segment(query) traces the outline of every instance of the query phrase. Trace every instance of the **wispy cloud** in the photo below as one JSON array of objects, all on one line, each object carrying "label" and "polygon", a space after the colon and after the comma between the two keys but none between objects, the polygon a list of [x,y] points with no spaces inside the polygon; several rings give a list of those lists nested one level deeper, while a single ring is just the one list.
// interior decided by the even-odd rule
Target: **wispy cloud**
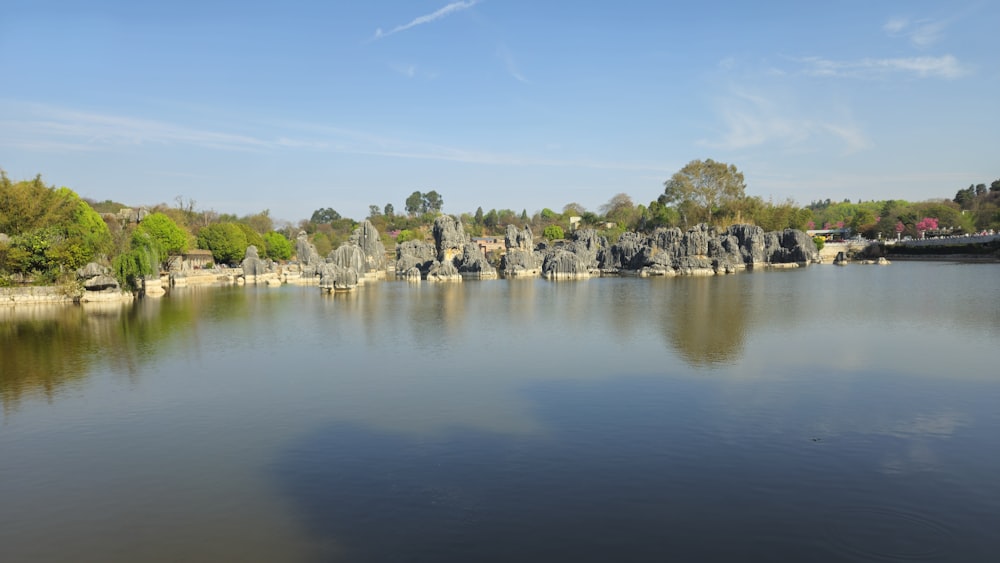
[{"label": "wispy cloud", "polygon": [[838,120],[820,119],[795,115],[782,105],[763,97],[736,91],[732,96],[720,100],[719,117],[724,126],[724,130],[717,139],[701,139],[698,144],[709,147],[729,150],[750,148],[770,144],[778,144],[789,150],[801,151],[830,140],[834,140],[844,153],[848,154],[869,148],[871,144],[861,128],[846,116]]},{"label": "wispy cloud", "polygon": [[951,54],[937,57],[879,58],[867,58],[856,61],[837,61],[816,57],[810,57],[798,60],[806,66],[805,72],[814,76],[849,77],[873,77],[893,73],[906,73],[922,78],[933,78],[956,79],[969,73],[970,69]]},{"label": "wispy cloud", "polygon": [[924,48],[934,45],[942,39],[944,30],[952,22],[948,20],[931,20],[927,19],[915,20],[905,17],[895,17],[888,20],[883,26],[883,30],[891,37],[906,37],[915,47]]},{"label": "wispy cloud", "polygon": [[251,136],[192,128],[158,121],[72,110],[38,104],[13,104],[18,106],[17,118],[0,122],[0,141],[7,146],[17,146],[21,148],[44,147],[79,150],[97,150],[114,146],[154,144],[180,144],[231,150],[252,150],[266,148],[269,143]]},{"label": "wispy cloud", "polygon": [[432,13],[420,16],[405,24],[399,25],[387,31],[383,31],[381,28],[377,28],[372,39],[377,40],[410,29],[414,27],[432,22],[457,12],[468,9],[478,4],[481,0],[469,0],[454,2],[449,4]]},{"label": "wispy cloud", "polygon": [[521,82],[526,83],[530,83],[521,72],[512,54],[509,49],[505,44],[501,43],[497,48],[497,56],[503,63],[509,75]]},{"label": "wispy cloud", "polygon": [[664,174],[669,171],[660,164],[606,161],[567,158],[557,159],[508,152],[486,151],[381,135],[312,123],[286,122],[255,123],[257,127],[273,132],[272,136],[248,135],[192,128],[163,121],[140,119],[124,116],[86,112],[51,106],[4,101],[3,106],[17,115],[18,119],[8,119],[0,112],[0,145],[18,150],[48,152],[89,151],[117,151],[134,148],[192,147],[232,151],[303,151],[493,165],[562,167],[653,172]]}]

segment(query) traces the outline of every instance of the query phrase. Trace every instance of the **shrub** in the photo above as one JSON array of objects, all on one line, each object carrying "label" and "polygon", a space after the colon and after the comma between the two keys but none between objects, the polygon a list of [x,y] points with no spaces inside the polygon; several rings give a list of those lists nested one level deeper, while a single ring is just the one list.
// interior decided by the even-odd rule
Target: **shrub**
[{"label": "shrub", "polygon": [[563,239],[565,235],[563,229],[558,225],[548,225],[543,231],[543,237],[549,240]]},{"label": "shrub", "polygon": [[821,251],[825,245],[825,238],[821,236],[814,236],[813,240],[817,249],[817,251]]}]

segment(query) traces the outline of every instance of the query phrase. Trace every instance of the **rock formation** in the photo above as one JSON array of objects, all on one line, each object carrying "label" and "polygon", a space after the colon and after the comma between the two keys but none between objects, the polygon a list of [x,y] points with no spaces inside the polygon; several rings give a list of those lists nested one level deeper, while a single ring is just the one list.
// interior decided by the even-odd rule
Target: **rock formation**
[{"label": "rock formation", "polygon": [[363,252],[365,263],[365,268],[364,272],[359,270],[359,273],[384,273],[387,265],[386,250],[381,240],[380,234],[371,222],[366,220],[356,229],[355,229],[350,237],[349,242],[359,247]]},{"label": "rock formation", "polygon": [[[327,292],[338,291],[347,291],[355,289],[359,283],[359,276],[356,270],[352,267],[345,267],[336,262],[328,262],[321,265],[319,269],[319,273],[320,277],[319,286],[322,290]],[[350,248],[358,248],[352,244]]]},{"label": "rock formation", "polygon": [[301,270],[301,274],[303,278],[313,277],[316,273],[317,267],[323,263],[322,259],[314,245],[308,241],[308,234],[304,231],[300,231],[296,240],[296,254]]},{"label": "rock formation", "polygon": [[542,275],[549,279],[582,279],[591,277],[591,270],[583,259],[576,254],[564,249],[558,248],[546,254],[542,266]]},{"label": "rock formation", "polygon": [[497,271],[488,261],[482,249],[475,243],[470,242],[463,245],[462,255],[453,262],[456,266],[459,273],[470,277],[484,279],[491,279],[497,277]]},{"label": "rock formation", "polygon": [[421,276],[426,276],[435,261],[436,254],[436,250],[434,246],[424,241],[410,240],[397,245],[396,250],[396,259],[395,269],[397,274],[401,274],[408,278],[412,276],[411,270],[415,267]]},{"label": "rock formation", "polygon": [[535,255],[533,248],[533,236],[531,230],[527,226],[519,232],[515,225],[508,225],[506,229],[505,244],[506,252],[500,259],[500,271],[504,277],[512,277],[538,275],[541,271],[540,267],[541,263]]},{"label": "rock formation", "polygon": [[117,293],[121,292],[121,288],[118,282],[114,277],[110,275],[110,269],[95,262],[91,262],[76,271],[77,276],[82,282],[85,291],[91,292]]},{"label": "rock formation", "polygon": [[246,250],[245,257],[241,264],[244,276],[248,282],[252,282],[256,281],[257,276],[261,276],[272,270],[269,263],[261,259],[258,254],[258,250],[255,245],[250,245]]},{"label": "rock formation", "polygon": [[462,275],[451,261],[435,262],[430,269],[426,277],[427,281],[436,281],[441,282],[454,281],[459,282],[463,280]]},{"label": "rock formation", "polygon": [[436,254],[436,260],[443,263],[451,261],[462,256],[465,244],[470,242],[459,219],[448,215],[440,215],[434,221],[432,232],[435,243]]}]

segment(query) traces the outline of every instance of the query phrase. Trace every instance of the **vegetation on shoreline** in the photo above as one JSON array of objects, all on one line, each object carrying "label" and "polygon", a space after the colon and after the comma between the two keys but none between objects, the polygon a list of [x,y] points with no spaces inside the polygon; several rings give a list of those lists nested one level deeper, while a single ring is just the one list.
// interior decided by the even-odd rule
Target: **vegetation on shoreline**
[{"label": "vegetation on shoreline", "polygon": [[[239,264],[248,245],[255,245],[262,255],[277,261],[293,258],[293,241],[302,230],[323,256],[347,240],[360,221],[343,217],[332,207],[321,208],[296,224],[275,225],[268,210],[244,216],[197,209],[195,200],[176,198],[174,206],[163,203],[139,209],[108,200],[99,202],[80,197],[67,187],[46,186],[40,177],[14,182],[0,168],[0,286],[26,283],[49,284],[72,280],[76,270],[92,260],[109,266],[124,288],[136,289],[142,277],[153,275],[167,267],[169,259],[194,247],[211,251],[216,264]],[[804,207],[790,200],[778,203],[747,194],[743,174],[734,166],[709,159],[692,161],[664,183],[664,192],[647,205],[636,204],[628,194],[615,194],[595,212],[571,201],[558,212],[545,208],[529,216],[527,210],[491,209],[457,214],[471,237],[502,237],[507,224],[528,227],[545,238],[557,239],[576,228],[593,228],[614,243],[624,231],[648,232],[659,227],[688,227],[701,222],[721,227],[737,223],[755,224],[766,230],[844,228],[871,239],[925,235],[930,228],[941,234],[958,234],[1000,229],[1000,180],[959,189],[954,198],[913,202],[898,200],[844,202],[814,201]],[[403,203],[404,214],[397,214],[392,203],[370,205],[368,217],[382,235],[387,249],[402,241],[429,238],[433,222],[444,206],[444,197],[434,190],[427,192],[414,191]]]}]

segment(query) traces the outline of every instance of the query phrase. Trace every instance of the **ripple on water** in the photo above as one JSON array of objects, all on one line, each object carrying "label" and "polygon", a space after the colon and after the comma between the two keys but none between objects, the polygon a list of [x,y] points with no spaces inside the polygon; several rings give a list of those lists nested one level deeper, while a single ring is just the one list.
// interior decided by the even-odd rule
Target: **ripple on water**
[{"label": "ripple on water", "polygon": [[829,515],[829,524],[826,528],[826,540],[834,551],[860,561],[914,561],[937,560],[954,550],[956,543],[955,533],[944,523],[917,512],[899,508],[858,506],[839,509]]}]

